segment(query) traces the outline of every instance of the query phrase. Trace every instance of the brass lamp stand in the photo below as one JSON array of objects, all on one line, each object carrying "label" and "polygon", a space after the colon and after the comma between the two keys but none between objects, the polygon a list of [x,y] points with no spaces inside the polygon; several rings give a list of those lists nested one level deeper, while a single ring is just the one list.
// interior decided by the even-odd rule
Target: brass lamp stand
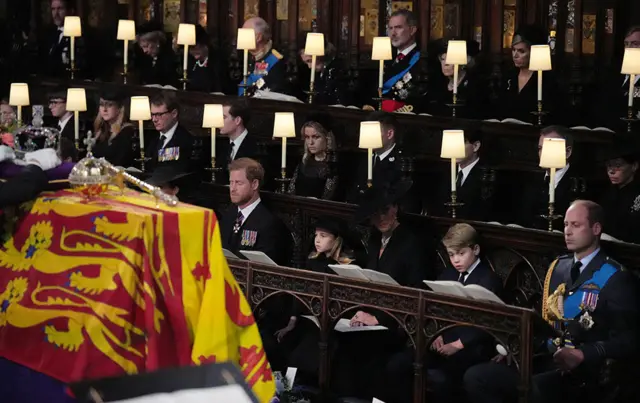
[{"label": "brass lamp stand", "polygon": [[212,156],[211,161],[211,167],[205,168],[207,171],[211,172],[211,179],[210,183],[216,183],[216,173],[218,173],[223,169],[219,167],[216,167],[216,158]]},{"label": "brass lamp stand", "polygon": [[549,201],[548,206],[548,214],[543,214],[539,216],[548,222],[548,231],[551,232],[553,231],[553,225],[554,221],[562,217],[561,215],[555,214],[554,207],[554,203]]}]

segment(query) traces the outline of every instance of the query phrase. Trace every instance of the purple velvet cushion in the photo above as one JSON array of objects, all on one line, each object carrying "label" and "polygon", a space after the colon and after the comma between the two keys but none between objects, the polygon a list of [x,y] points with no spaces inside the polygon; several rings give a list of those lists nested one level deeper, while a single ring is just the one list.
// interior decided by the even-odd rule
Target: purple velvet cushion
[{"label": "purple velvet cushion", "polygon": [[[53,169],[46,171],[47,176],[50,181],[59,180],[66,180],[75,164],[76,163],[70,162],[64,162],[59,166]],[[0,179],[7,179],[19,175],[23,170],[25,166],[17,165],[10,161],[5,161],[0,164]]]}]

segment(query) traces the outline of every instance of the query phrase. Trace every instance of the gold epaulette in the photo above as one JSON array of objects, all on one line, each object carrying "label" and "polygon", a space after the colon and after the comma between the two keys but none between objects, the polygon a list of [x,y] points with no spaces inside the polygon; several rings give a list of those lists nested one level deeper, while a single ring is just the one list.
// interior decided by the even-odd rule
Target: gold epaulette
[{"label": "gold epaulette", "polygon": [[274,49],[272,49],[272,54],[277,57],[275,58],[282,59],[283,59],[283,55],[276,50]]},{"label": "gold epaulette", "polygon": [[414,107],[411,105],[406,105],[402,107],[394,111],[394,112],[399,113],[408,113],[413,111]]}]

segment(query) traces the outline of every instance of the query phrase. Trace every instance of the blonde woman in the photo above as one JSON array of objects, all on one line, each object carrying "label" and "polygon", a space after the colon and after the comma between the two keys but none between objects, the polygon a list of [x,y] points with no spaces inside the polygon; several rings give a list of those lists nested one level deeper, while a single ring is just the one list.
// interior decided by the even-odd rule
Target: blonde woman
[{"label": "blonde woman", "polygon": [[335,169],[335,161],[331,160],[335,155],[335,139],[330,127],[329,116],[322,114],[318,114],[309,117],[302,127],[301,134],[304,140],[304,154],[301,161],[296,168],[289,189],[289,193],[297,195],[322,199],[333,199],[335,195],[338,181],[338,176]]},{"label": "blonde woman", "polygon": [[116,92],[110,93],[105,91],[100,97],[100,101],[98,114],[94,122],[94,133],[96,136],[96,143],[93,148],[93,155],[98,158],[103,157],[113,165],[125,167],[129,167],[134,165],[135,154],[133,149],[135,128],[128,120],[125,111],[125,99],[124,95]]}]

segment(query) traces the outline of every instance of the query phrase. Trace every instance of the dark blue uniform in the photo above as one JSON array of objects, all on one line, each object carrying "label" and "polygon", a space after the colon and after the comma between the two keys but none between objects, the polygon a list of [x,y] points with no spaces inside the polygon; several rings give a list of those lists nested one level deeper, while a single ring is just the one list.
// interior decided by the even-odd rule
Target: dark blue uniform
[{"label": "dark blue uniform", "polygon": [[[532,378],[532,401],[546,403],[571,401],[577,397],[579,388],[597,386],[606,360],[615,360],[617,365],[622,365],[637,353],[638,307],[637,278],[600,250],[587,264],[574,282],[571,278],[571,270],[574,263],[573,255],[563,256],[552,263],[545,281],[543,304],[543,317],[564,336],[547,341],[547,351],[552,352],[563,345],[567,347],[573,346],[583,351],[584,361],[572,371],[563,373],[550,362]],[[516,401],[519,375],[516,369],[505,364],[486,363],[472,367],[465,375],[465,385],[470,401],[474,403],[495,403]],[[564,320],[556,320],[558,302],[553,293],[563,295]]]}]

